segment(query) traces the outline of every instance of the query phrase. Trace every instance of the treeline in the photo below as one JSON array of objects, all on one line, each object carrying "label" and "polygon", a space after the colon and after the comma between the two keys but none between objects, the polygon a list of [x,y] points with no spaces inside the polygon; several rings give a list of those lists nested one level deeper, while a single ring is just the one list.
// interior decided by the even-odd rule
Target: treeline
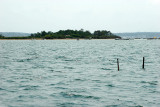
[{"label": "treeline", "polygon": [[113,34],[109,31],[105,30],[99,30],[95,31],[92,33],[89,31],[84,31],[83,29],[79,30],[71,30],[67,29],[69,30],[61,30],[57,32],[55,32],[47,31],[49,32],[43,31],[35,33],[33,33],[29,36],[23,37],[4,37],[4,36],[0,34],[0,39],[64,39],[68,38],[73,39],[82,39],[80,38],[85,39],[107,39],[118,38],[122,38]]},{"label": "treeline", "polygon": [[32,34],[31,33],[31,38],[36,38],[51,39],[59,39],[72,38],[70,39],[74,38],[73,39],[77,38],[88,39],[102,39],[117,38],[122,38],[113,34],[109,31],[105,30],[100,30],[94,31],[94,33],[89,32],[91,31],[85,31],[82,29],[80,30],[61,30],[57,32],[54,32],[56,33],[50,31],[48,32],[45,31],[39,32]]},{"label": "treeline", "polygon": [[31,39],[31,36],[23,37],[6,37],[1,34],[0,35],[0,39]]},{"label": "treeline", "polygon": [[0,35],[0,39],[1,39],[5,38],[1,33]]}]

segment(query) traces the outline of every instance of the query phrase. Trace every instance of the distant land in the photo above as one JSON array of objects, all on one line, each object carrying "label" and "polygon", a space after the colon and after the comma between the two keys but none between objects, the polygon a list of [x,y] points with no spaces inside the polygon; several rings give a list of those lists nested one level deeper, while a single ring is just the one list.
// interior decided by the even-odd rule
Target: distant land
[{"label": "distant land", "polygon": [[6,37],[24,37],[32,35],[29,33],[18,32],[0,32],[0,34],[1,34]]},{"label": "distant land", "polygon": [[90,31],[82,29],[78,30],[74,30],[69,29],[65,30],[60,30],[57,32],[47,31],[49,32],[43,31],[39,32],[30,34],[28,33],[11,32],[1,32],[0,35],[0,39],[109,39],[122,38],[119,36],[117,36],[110,32],[111,31],[103,30],[97,30],[92,33]]},{"label": "distant land", "polygon": [[[126,32],[122,33],[112,33],[123,38],[151,38],[155,37],[160,38],[160,32]],[[24,37],[32,35],[30,33],[16,32],[0,32],[0,34],[1,34],[6,37]]]},{"label": "distant land", "polygon": [[156,37],[159,38],[160,36],[160,32],[128,32],[124,33],[112,33],[123,38],[152,38]]}]

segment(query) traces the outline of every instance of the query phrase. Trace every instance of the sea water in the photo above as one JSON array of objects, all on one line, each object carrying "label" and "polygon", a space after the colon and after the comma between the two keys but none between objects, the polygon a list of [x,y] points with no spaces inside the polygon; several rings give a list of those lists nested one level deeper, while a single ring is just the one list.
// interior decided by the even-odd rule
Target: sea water
[{"label": "sea water", "polygon": [[[124,107],[128,106],[143,107],[160,107],[160,40],[78,40],[80,41],[74,40],[1,40],[0,43],[0,107],[74,107]],[[145,57],[145,69],[142,69],[143,57]],[[117,57],[119,60],[120,71],[117,70]]]}]

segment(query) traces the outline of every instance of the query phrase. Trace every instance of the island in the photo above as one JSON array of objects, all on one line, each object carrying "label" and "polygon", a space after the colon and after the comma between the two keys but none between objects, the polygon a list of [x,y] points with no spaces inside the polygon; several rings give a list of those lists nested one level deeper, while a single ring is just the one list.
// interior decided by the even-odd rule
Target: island
[{"label": "island", "polygon": [[29,36],[15,37],[6,37],[0,34],[0,39],[109,39],[122,38],[118,36],[117,36],[109,31],[105,30],[97,30],[92,33],[90,31],[81,29],[79,30],[73,30],[67,29],[69,30],[60,30],[57,32],[47,31],[49,32],[43,31],[35,33],[33,33]]}]

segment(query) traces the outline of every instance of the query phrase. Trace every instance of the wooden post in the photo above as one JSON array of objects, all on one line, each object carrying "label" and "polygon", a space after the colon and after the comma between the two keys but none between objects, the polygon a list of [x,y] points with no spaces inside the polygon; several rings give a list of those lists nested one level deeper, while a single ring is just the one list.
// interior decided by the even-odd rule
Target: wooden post
[{"label": "wooden post", "polygon": [[119,72],[119,59],[117,59],[117,64],[118,70]]},{"label": "wooden post", "polygon": [[143,63],[142,67],[144,70],[144,64],[145,58],[143,56]]}]

